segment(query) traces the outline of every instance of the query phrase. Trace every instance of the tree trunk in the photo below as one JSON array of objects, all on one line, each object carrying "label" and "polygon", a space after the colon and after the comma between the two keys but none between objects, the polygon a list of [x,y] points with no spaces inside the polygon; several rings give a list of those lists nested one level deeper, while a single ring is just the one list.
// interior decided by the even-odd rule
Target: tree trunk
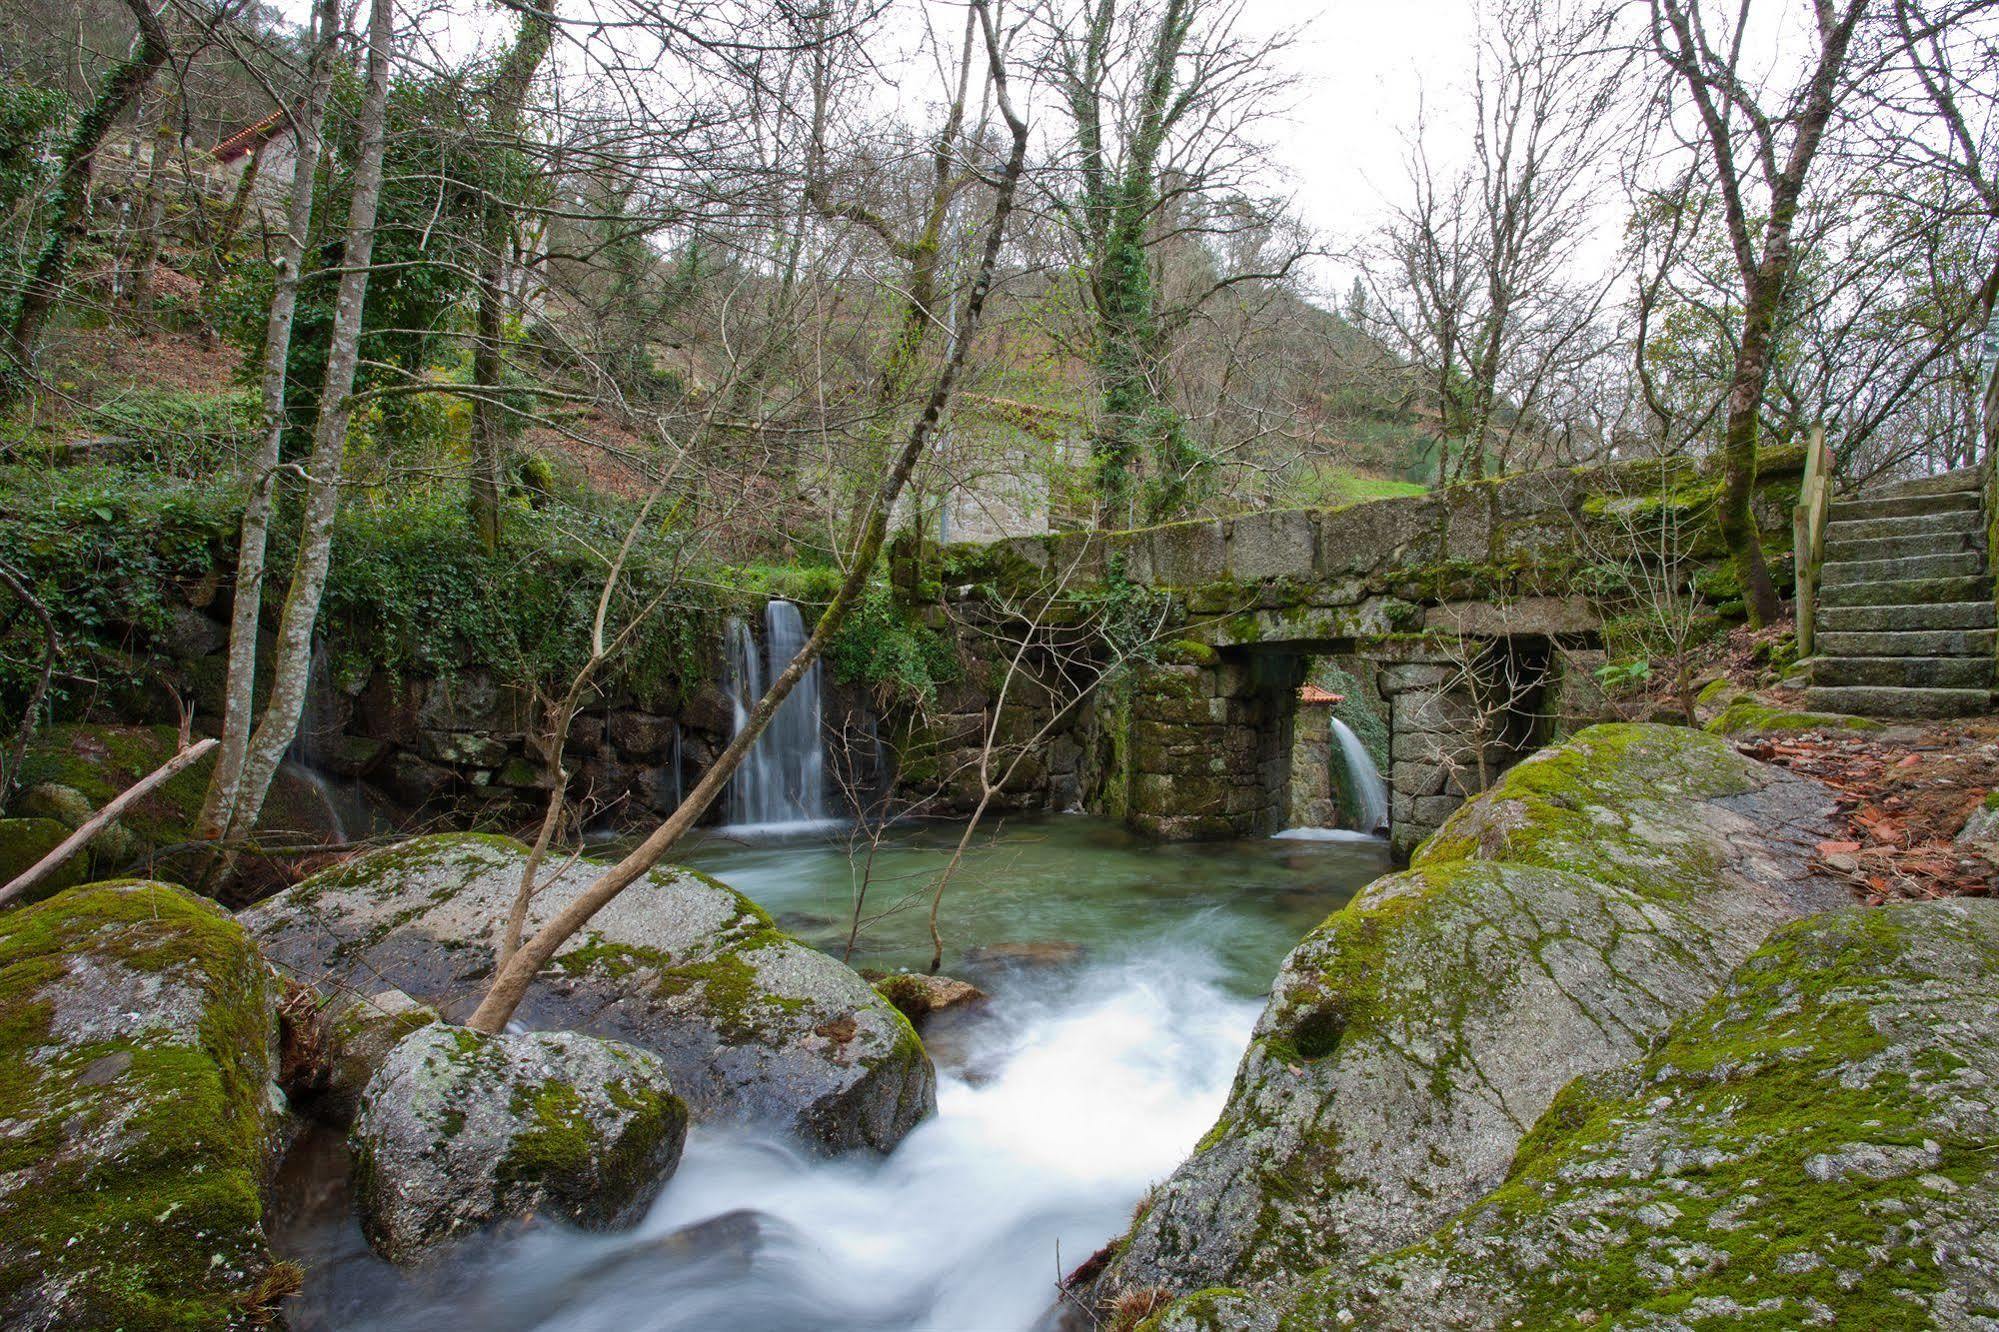
[{"label": "tree trunk", "polygon": [[145,324],[150,324],[153,308],[154,282],[166,213],[168,160],[172,155],[175,139],[172,97],[163,94],[153,128],[151,154],[146,175],[144,196],[134,229],[129,264],[129,285],[126,291],[126,306]]},{"label": "tree trunk", "polygon": [[248,467],[249,490],[241,523],[232,609],[220,751],[193,835],[199,841],[220,840],[234,822],[254,722],[254,688],[268,541],[282,441],[287,421],[287,371],[294,318],[311,226],[323,124],[332,85],[340,22],[338,0],[317,0],[316,28],[307,96],[295,125],[296,155],[285,229],[277,262],[277,281],[267,319],[260,377],[263,434]]},{"label": "tree trunk", "polygon": [[[469,501],[471,521],[481,544],[489,553],[497,549],[505,460],[512,429],[508,407],[499,400],[505,369],[501,347],[505,334],[506,271],[514,235],[510,206],[500,195],[513,183],[513,172],[501,172],[498,188],[489,189],[482,210],[483,251],[480,260],[473,354],[473,465]],[[515,43],[501,63],[487,97],[488,127],[497,142],[486,156],[502,163],[515,156],[526,97],[534,77],[552,44],[554,0],[549,0],[544,9],[524,11]]]},{"label": "tree trunk", "polygon": [[1738,575],[1752,628],[1770,625],[1782,614],[1779,599],[1768,568],[1753,510],[1761,404],[1775,330],[1777,283],[1758,282],[1751,289],[1730,387],[1724,436],[1722,485],[1718,506],[1718,525]]},{"label": "tree trunk", "polygon": [[298,550],[278,629],[270,699],[249,741],[238,797],[223,839],[232,844],[246,840],[255,826],[275,772],[296,735],[308,687],[313,633],[331,559],[332,525],[339,503],[346,436],[353,409],[352,390],[357,369],[377,211],[382,189],[394,0],[372,0],[366,90],[360,115],[361,145],[352,191],[324,383],[307,467],[307,484]]},{"label": "tree trunk", "polygon": [[952,396],[991,288],[1026,158],[1029,128],[1012,108],[999,41],[985,0],[972,0],[982,24],[997,101],[1013,135],[971,292],[953,331],[952,350],[940,370],[921,414],[880,486],[843,581],[803,647],[756,704],[743,726],[676,810],[636,848],[599,877],[522,944],[495,978],[467,1026],[495,1034],[508,1023],[536,975],[593,915],[656,864],[712,805],[775,713],[847,619],[863,593],[883,545],[895,505],[934,436]]},{"label": "tree trunk", "polygon": [[139,38],[131,54],[107,71],[95,100],[79,120],[64,148],[52,202],[55,220],[13,314],[6,333],[4,349],[19,375],[0,378],[0,402],[17,395],[24,389],[46,323],[62,290],[72,250],[86,232],[90,205],[90,189],[96,154],[117,119],[138,98],[168,57],[169,49],[165,26],[144,0],[125,0],[139,26]]}]

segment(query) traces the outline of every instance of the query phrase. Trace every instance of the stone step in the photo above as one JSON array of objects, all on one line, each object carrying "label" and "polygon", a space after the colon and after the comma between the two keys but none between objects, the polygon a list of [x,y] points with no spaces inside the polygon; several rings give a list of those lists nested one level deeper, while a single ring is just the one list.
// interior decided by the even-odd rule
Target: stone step
[{"label": "stone step", "polygon": [[1967,601],[1908,605],[1863,605],[1822,607],[1817,620],[1820,633],[1911,631],[1920,630],[1987,630],[1999,625],[1999,612],[1990,596]]},{"label": "stone step", "polygon": [[1833,537],[1829,529],[1825,553],[1827,562],[1863,561],[1914,556],[1968,552],[1979,553],[1983,548],[1983,534],[1975,525],[1967,525],[1956,532],[1925,530],[1911,534],[1872,538]]},{"label": "stone step", "polygon": [[1983,572],[1983,555],[1974,551],[1939,554],[1906,554],[1883,559],[1863,560],[1828,560],[1822,567],[1820,583],[1824,587],[1841,586],[1858,583],[1893,582],[1976,575]]},{"label": "stone step", "polygon": [[1943,494],[1847,500],[1831,504],[1828,519],[1835,521],[1847,521],[1971,511],[1975,512],[1981,508],[1981,496],[1975,492],[1951,492]]},{"label": "stone step", "polygon": [[1811,680],[1815,686],[1838,687],[1852,686],[1963,689],[1990,689],[1993,681],[1993,664],[1991,658],[1886,656],[1882,657],[1820,657],[1812,662]]},{"label": "stone step", "polygon": [[1869,490],[1869,497],[1891,498],[1982,490],[1983,475],[1981,469],[1974,467],[1893,482]]},{"label": "stone step", "polygon": [[1882,718],[1916,719],[1978,715],[1991,710],[1991,692],[1985,689],[1906,688],[1853,686],[1843,687],[1812,686],[1805,691],[1806,706],[1812,710]]},{"label": "stone step", "polygon": [[1926,629],[1898,631],[1820,631],[1816,637],[1816,649],[1827,657],[1992,657],[1999,634],[1991,629]]},{"label": "stone step", "polygon": [[1821,609],[1834,606],[1918,606],[1942,603],[1993,599],[1994,585],[1991,579],[1980,575],[1901,579],[1850,583],[1820,588],[1819,603]]},{"label": "stone step", "polygon": [[1984,531],[1983,513],[1978,510],[1966,509],[1936,514],[1917,514],[1894,517],[1829,520],[1826,530],[1826,542],[1916,537],[1939,534],[1967,534],[1981,541]]}]

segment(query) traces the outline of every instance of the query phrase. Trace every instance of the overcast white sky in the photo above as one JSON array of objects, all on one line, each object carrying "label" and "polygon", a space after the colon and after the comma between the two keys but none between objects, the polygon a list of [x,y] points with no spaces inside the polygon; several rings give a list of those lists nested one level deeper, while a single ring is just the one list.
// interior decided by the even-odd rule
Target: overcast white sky
[{"label": "overcast white sky", "polygon": [[1261,26],[1309,23],[1302,41],[1286,55],[1302,82],[1297,107],[1275,142],[1301,215],[1318,230],[1352,237],[1379,216],[1383,194],[1398,189],[1406,147],[1402,131],[1414,120],[1422,94],[1434,104],[1448,101],[1470,75],[1474,10],[1470,0],[1326,0],[1302,4],[1289,0],[1249,0],[1244,17]]}]

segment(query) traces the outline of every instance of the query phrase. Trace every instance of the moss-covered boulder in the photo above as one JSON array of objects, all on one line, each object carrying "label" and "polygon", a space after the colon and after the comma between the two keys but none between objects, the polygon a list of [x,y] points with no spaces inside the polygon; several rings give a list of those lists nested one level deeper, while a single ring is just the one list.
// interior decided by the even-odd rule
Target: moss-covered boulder
[{"label": "moss-covered boulder", "polygon": [[[171,759],[180,745],[176,726],[69,723],[38,729],[24,758],[16,811],[53,820],[73,830],[109,801]],[[139,872],[171,882],[195,863],[172,854],[187,840],[202,804],[214,761],[209,755],[141,797],[92,839],[86,850],[89,872],[102,877]],[[333,840],[338,828],[322,794],[288,767],[276,774],[259,826],[264,833],[281,834],[289,841]]]},{"label": "moss-covered boulder", "polygon": [[442,1018],[436,1009],[392,988],[367,995],[351,995],[321,1015],[326,1055],[323,1084],[309,1107],[318,1118],[335,1125],[347,1125],[358,1113],[362,1093],[391,1052],[410,1035]]},{"label": "moss-covered boulder", "polygon": [[1128,1289],[1242,1287],[1264,1295],[1331,1263],[1336,1268],[1419,1239],[1503,1179],[1520,1137],[1575,1076],[1628,1063],[1676,1015],[1697,1008],[1777,924],[1851,900],[1846,890],[1809,869],[1811,845],[1829,832],[1830,795],[1817,784],[1743,758],[1721,739],[1683,728],[1609,724],[1524,762],[1451,818],[1406,872],[1378,880],[1306,938],[1282,965],[1220,1120],[1142,1212],[1094,1290],[1099,1299]]},{"label": "moss-covered boulder", "polygon": [[1883,722],[1855,715],[1788,709],[1764,703],[1752,695],[1744,694],[1730,699],[1705,727],[1714,734],[1732,737],[1784,734],[1811,731],[1854,732],[1872,732],[1884,729]]},{"label": "moss-covered boulder", "polygon": [[275,1009],[269,972],[243,929],[219,908],[170,885],[129,881],[76,887],[35,905],[0,914],[0,1326],[28,1329],[220,1329],[252,1326],[287,1283],[266,1249],[260,1188],[269,1158]]},{"label": "moss-covered boulder", "polygon": [[[71,834],[73,829],[53,819],[25,817],[21,818],[0,818],[0,885],[5,885],[40,861]],[[39,900],[84,881],[86,862],[82,856],[75,856],[58,868],[38,885],[29,900]]]},{"label": "moss-covered boulder", "polygon": [[1421,1245],[1308,1285],[1282,1325],[1288,1329],[1355,1328],[1990,1328],[1999,1317],[1999,906],[1999,902],[1961,901],[1849,909],[1798,923],[1773,936],[1702,1010],[1679,1021],[1641,1062],[1568,1088],[1525,1140],[1504,1184]]},{"label": "moss-covered boulder", "polygon": [[547,1213],[586,1229],[605,1230],[635,1225],[679,1164],[688,1114],[657,1057],[629,1045],[568,1032],[535,1032],[494,1036],[432,1023],[397,1043],[369,1084],[349,1139],[354,1151],[356,1198],[364,1233],[376,1251],[398,1264],[417,1261],[435,1244],[499,1220]]},{"label": "moss-covered boulder", "polygon": [[[611,901],[555,958],[529,991],[517,1015],[529,1028],[574,1030],[630,1042],[659,1056],[695,1116],[774,1127],[824,1148],[889,1150],[935,1106],[935,1070],[909,1022],[850,968],[780,932],[757,904],[712,879],[686,870],[662,867]],[[272,958],[303,981],[324,989],[395,987],[457,1019],[470,1015],[489,975],[501,926],[518,887],[526,849],[508,838],[464,834],[414,839],[309,878],[244,915]],[[602,867],[580,859],[567,867],[532,901],[530,930],[574,899]]]}]

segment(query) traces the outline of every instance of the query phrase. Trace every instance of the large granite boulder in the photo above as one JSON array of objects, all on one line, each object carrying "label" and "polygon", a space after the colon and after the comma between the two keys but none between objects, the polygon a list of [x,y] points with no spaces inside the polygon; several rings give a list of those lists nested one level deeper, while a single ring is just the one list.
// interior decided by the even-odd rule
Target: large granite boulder
[{"label": "large granite boulder", "polygon": [[217,1329],[249,1326],[288,1286],[266,1247],[260,1189],[270,1157],[276,1024],[272,978],[243,929],[218,907],[175,887],[147,881],[75,887],[36,905],[0,914],[0,1325],[15,1329]]},{"label": "large granite boulder", "polygon": [[1502,1181],[1521,1136],[1575,1076],[1628,1064],[1673,1017],[1700,1006],[1776,925],[1852,899],[1808,867],[1813,843],[1829,833],[1830,795],[1819,785],[1743,758],[1722,740],[1686,729],[1609,724],[1528,760],[1451,818],[1406,872],[1378,880],[1306,938],[1284,963],[1218,1123],[1152,1197],[1092,1285],[1099,1300],[1135,1290],[1240,1287],[1268,1294],[1328,1265],[1338,1268],[1419,1239]]},{"label": "large granite boulder", "polygon": [[[755,903],[712,879],[680,868],[652,871],[609,904],[557,955],[529,991],[516,1017],[528,1028],[574,1030],[627,1042],[657,1054],[696,1118],[768,1125],[830,1150],[890,1149],[935,1106],[935,1071],[910,1023],[851,969],[783,934]],[[459,1020],[470,1014],[490,974],[497,938],[519,882],[525,847],[505,837],[462,834],[417,839],[315,875],[244,915],[271,958],[307,984],[371,992],[391,985]],[[602,867],[579,859],[534,897],[530,930],[572,900]]]},{"label": "large granite boulder", "polygon": [[1771,938],[1700,1011],[1681,1019],[1639,1063],[1571,1085],[1526,1138],[1504,1184],[1421,1245],[1309,1283],[1282,1324],[1286,1329],[1827,1327],[1977,1329],[1999,1322],[1999,902],[1968,900],[1850,909],[1795,924]]},{"label": "large granite boulder", "polygon": [[608,1230],[635,1224],[678,1166],[688,1116],[659,1059],[635,1047],[569,1032],[532,1032],[493,1036],[433,1022],[396,1045],[368,1085],[350,1137],[354,1151],[356,1198],[364,1233],[380,1254],[400,1264],[418,1260],[433,1245],[494,1221],[546,1213],[587,1229]]}]

